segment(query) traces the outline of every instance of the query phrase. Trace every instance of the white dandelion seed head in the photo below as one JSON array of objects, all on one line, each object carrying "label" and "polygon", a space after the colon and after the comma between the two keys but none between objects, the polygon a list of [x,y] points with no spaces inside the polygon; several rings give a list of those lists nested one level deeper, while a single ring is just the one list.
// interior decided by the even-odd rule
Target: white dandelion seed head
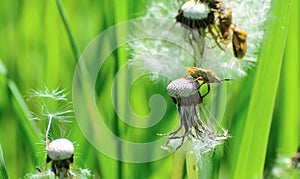
[{"label": "white dandelion seed head", "polygon": [[198,20],[206,18],[210,12],[211,11],[208,5],[209,4],[198,2],[200,1],[189,0],[182,5],[181,9],[183,13],[183,16],[189,19],[193,19]]},{"label": "white dandelion seed head", "polygon": [[[166,76],[171,77],[171,79],[174,79],[182,77],[186,72],[185,67],[180,63],[179,63],[170,57],[165,56],[161,55],[156,55],[145,51],[144,53],[142,52],[133,59],[130,60],[129,63],[132,67],[137,67],[141,70],[148,73],[151,73],[150,79],[155,82],[159,80],[164,83],[168,83],[169,79],[164,79],[160,78],[159,74],[166,74]],[[163,52],[159,54],[164,54]],[[163,50],[165,49],[160,49]]]},{"label": "white dandelion seed head", "polygon": [[74,153],[74,147],[73,143],[69,140],[65,138],[60,138],[52,141],[46,149],[47,151],[47,153],[50,159],[55,160],[63,160],[71,158],[71,157]]},{"label": "white dandelion seed head", "polygon": [[[199,67],[212,70],[221,78],[238,78],[247,75],[247,70],[253,67],[257,60],[266,27],[265,26],[271,4],[271,0],[262,1],[254,0],[223,0],[224,4],[226,8],[232,8],[232,18],[233,24],[242,29],[247,33],[247,51],[243,59],[244,60],[237,60],[233,54],[232,43],[223,46],[224,51],[217,47],[213,38],[209,35],[205,35],[204,50]],[[167,27],[158,27],[162,32],[174,28],[175,24],[175,18],[178,12],[178,9],[183,8],[187,12],[189,16],[192,16],[190,12],[196,11],[202,15],[207,13],[206,5],[200,3],[194,6],[190,6],[195,2],[191,0],[189,1],[184,1],[180,0],[180,4],[173,0],[161,1],[154,1],[149,2],[146,13],[144,17],[166,18],[172,20],[174,23]],[[185,66],[193,66],[193,55],[186,53],[180,53],[185,50],[178,50],[178,46],[163,42],[155,42],[152,40],[140,40],[129,45],[132,50],[131,56],[132,54],[132,59],[146,53],[159,54],[164,56],[168,56],[174,61]],[[145,24],[140,28],[150,31],[154,28],[150,24]],[[163,63],[160,65],[156,64],[161,69],[166,69],[171,67]],[[147,69],[148,65],[140,66],[142,70]],[[151,80],[160,80],[154,78]],[[178,73],[174,76],[178,77]],[[175,69],[173,73],[177,72]],[[178,34],[179,36],[184,34]]]},{"label": "white dandelion seed head", "polygon": [[145,15],[145,17],[149,17],[164,18],[171,18],[175,20],[175,16],[177,15],[178,10],[180,7],[180,5],[184,3],[185,2],[184,0],[180,0],[180,4],[179,5],[176,1],[172,0],[160,1],[162,0],[152,0],[154,1],[149,1],[149,3],[147,7],[147,11]]}]

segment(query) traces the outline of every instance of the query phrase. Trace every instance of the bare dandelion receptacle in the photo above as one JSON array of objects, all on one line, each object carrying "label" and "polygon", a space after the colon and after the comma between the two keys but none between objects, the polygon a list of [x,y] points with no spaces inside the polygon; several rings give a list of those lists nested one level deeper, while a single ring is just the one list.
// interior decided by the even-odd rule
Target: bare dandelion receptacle
[{"label": "bare dandelion receptacle", "polygon": [[52,162],[51,163],[51,169],[54,173],[54,174],[60,178],[65,178],[70,176],[69,170],[70,168],[70,164],[74,162],[74,147],[73,143],[69,140],[65,138],[61,138],[54,140],[47,146],[46,145],[47,156],[46,163]]}]

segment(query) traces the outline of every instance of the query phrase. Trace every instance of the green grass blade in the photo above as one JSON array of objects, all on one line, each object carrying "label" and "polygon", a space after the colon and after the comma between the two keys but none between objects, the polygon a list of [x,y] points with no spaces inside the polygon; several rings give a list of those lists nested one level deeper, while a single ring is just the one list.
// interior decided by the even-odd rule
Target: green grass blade
[{"label": "green grass blade", "polygon": [[241,139],[241,145],[237,154],[237,162],[234,164],[233,169],[234,173],[232,178],[261,178],[263,175],[264,163],[268,141],[269,134],[275,102],[280,76],[281,67],[287,33],[287,26],[289,15],[290,3],[287,1],[274,0],[272,4],[271,11],[272,15],[269,19],[269,30],[264,42],[263,48],[259,59],[250,101],[244,129]]},{"label": "green grass blade", "polygon": [[283,67],[282,74],[283,72],[282,85],[282,89],[283,93],[282,98],[282,113],[280,123],[280,129],[281,133],[279,143],[279,147],[280,151],[284,154],[291,154],[295,153],[299,144],[299,128],[300,124],[299,117],[299,106],[300,104],[298,99],[300,99],[299,92],[300,82],[299,73],[300,75],[299,50],[300,47],[299,42],[299,9],[298,11],[300,5],[299,0],[292,0],[291,13],[287,42],[286,48],[285,59],[283,63]]},{"label": "green grass blade", "polygon": [[6,78],[7,86],[13,97],[13,101],[16,106],[16,110],[21,116],[20,120],[18,121],[20,122],[22,127],[26,132],[28,139],[28,141],[35,150],[35,146],[37,142],[40,142],[39,134],[40,134],[39,130],[35,123],[31,120],[32,118],[30,111],[27,106],[19,90],[14,81],[11,80],[8,75],[6,68],[0,59],[0,73]]},{"label": "green grass blade", "polygon": [[5,179],[9,179],[8,178],[5,162],[4,159],[3,152],[1,144],[0,145],[0,171],[1,175],[0,173],[1,178]]},{"label": "green grass blade", "polygon": [[70,25],[64,10],[61,0],[58,0],[56,1],[58,9],[64,24],[67,31],[68,36],[71,44],[73,54],[76,61],[77,62],[79,60],[80,56],[80,52],[74,37],[71,30]]}]

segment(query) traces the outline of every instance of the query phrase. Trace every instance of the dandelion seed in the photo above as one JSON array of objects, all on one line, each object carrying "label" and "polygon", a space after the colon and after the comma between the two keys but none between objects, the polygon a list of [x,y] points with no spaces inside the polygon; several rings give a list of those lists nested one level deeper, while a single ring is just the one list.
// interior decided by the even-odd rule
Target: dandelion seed
[{"label": "dandelion seed", "polygon": [[33,88],[32,93],[29,97],[32,98],[47,98],[57,101],[66,101],[69,100],[65,97],[67,97],[67,93],[65,93],[65,90],[61,90],[58,88],[52,90],[51,91],[48,87],[44,86],[43,89],[39,90],[34,90]]},{"label": "dandelion seed", "polygon": [[36,90],[36,89],[32,90],[30,94],[27,99],[35,105],[36,109],[32,112],[33,116],[33,120],[49,120],[50,118],[57,119],[58,122],[65,123],[69,123],[72,121],[70,120],[74,118],[74,113],[72,109],[72,105],[67,98],[67,94],[64,89],[58,89],[60,88],[52,89],[52,90],[45,86],[44,86],[40,89]]},{"label": "dandelion seed", "polygon": [[[167,146],[172,148],[179,149],[184,143],[186,138],[190,139],[193,145],[198,147],[201,149],[209,151],[217,145],[221,143],[221,141],[228,137],[227,133],[219,134],[214,131],[208,126],[200,119],[199,110],[199,106],[202,102],[202,98],[200,92],[199,93],[200,84],[192,78],[181,78],[171,82],[167,88],[169,94],[172,99],[177,106],[178,111],[180,120],[180,125],[178,129],[168,134],[160,134],[165,136],[169,136],[169,140]],[[179,134],[183,129],[183,134],[179,135]],[[200,146],[196,145],[203,144]]]}]

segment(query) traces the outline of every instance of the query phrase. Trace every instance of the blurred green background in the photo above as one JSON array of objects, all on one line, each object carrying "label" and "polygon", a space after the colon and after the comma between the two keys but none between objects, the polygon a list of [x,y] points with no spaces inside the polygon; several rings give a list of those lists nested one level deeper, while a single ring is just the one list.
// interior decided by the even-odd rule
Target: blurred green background
[{"label": "blurred green background", "polygon": [[[226,111],[223,122],[224,127],[228,129],[232,137],[225,145],[221,155],[214,157],[214,165],[210,172],[214,178],[258,178],[271,169],[275,162],[278,154],[288,157],[295,153],[299,144],[300,126],[299,93],[300,83],[299,40],[299,4],[298,0],[292,0],[288,3],[283,0],[274,0],[270,17],[266,27],[267,31],[261,52],[260,51],[257,67],[249,71],[247,77],[228,84],[227,88]],[[68,97],[71,101],[72,81],[76,63],[68,35],[57,6],[56,1],[40,1],[2,0],[0,4],[0,58],[7,70],[7,77],[1,68],[0,81],[0,142],[2,146],[5,163],[1,163],[1,172],[3,177],[6,169],[9,178],[22,178],[27,173],[36,173],[36,166],[44,166],[46,155],[44,146],[42,142],[46,127],[45,122],[34,123],[39,130],[38,134],[34,129],[28,113],[22,103],[23,98],[29,109],[34,111],[36,106],[25,100],[32,90],[44,85],[51,89],[59,87],[69,92]],[[101,0],[92,0],[88,1],[62,1],[72,32],[80,53],[97,34],[117,23],[142,16],[146,10],[147,1],[125,0],[121,1]],[[85,139],[75,121],[68,127],[67,136],[57,136],[70,138],[75,144],[75,163],[77,167],[90,169],[96,178],[171,178],[173,155],[158,161],[140,164],[125,163],[113,160],[96,151]],[[151,141],[159,138],[153,134],[169,131],[176,126],[177,114],[176,108],[166,94],[165,87],[158,84],[154,85],[145,79],[134,87],[141,92],[131,97],[133,107],[138,114],[143,115],[149,113],[148,104],[149,95],[159,93],[165,95],[168,103],[168,113],[158,125],[147,130],[135,129],[129,132],[127,126],[120,122],[112,108],[107,107],[106,114],[110,120],[106,121],[114,133],[125,138],[129,136],[132,141]],[[125,52],[120,51],[113,54],[99,75],[100,79],[112,80],[119,67],[127,60]],[[110,96],[110,88],[101,83],[96,88],[99,96]],[[15,87],[14,83],[19,90],[20,97]],[[185,171],[182,177],[187,177]]]}]

